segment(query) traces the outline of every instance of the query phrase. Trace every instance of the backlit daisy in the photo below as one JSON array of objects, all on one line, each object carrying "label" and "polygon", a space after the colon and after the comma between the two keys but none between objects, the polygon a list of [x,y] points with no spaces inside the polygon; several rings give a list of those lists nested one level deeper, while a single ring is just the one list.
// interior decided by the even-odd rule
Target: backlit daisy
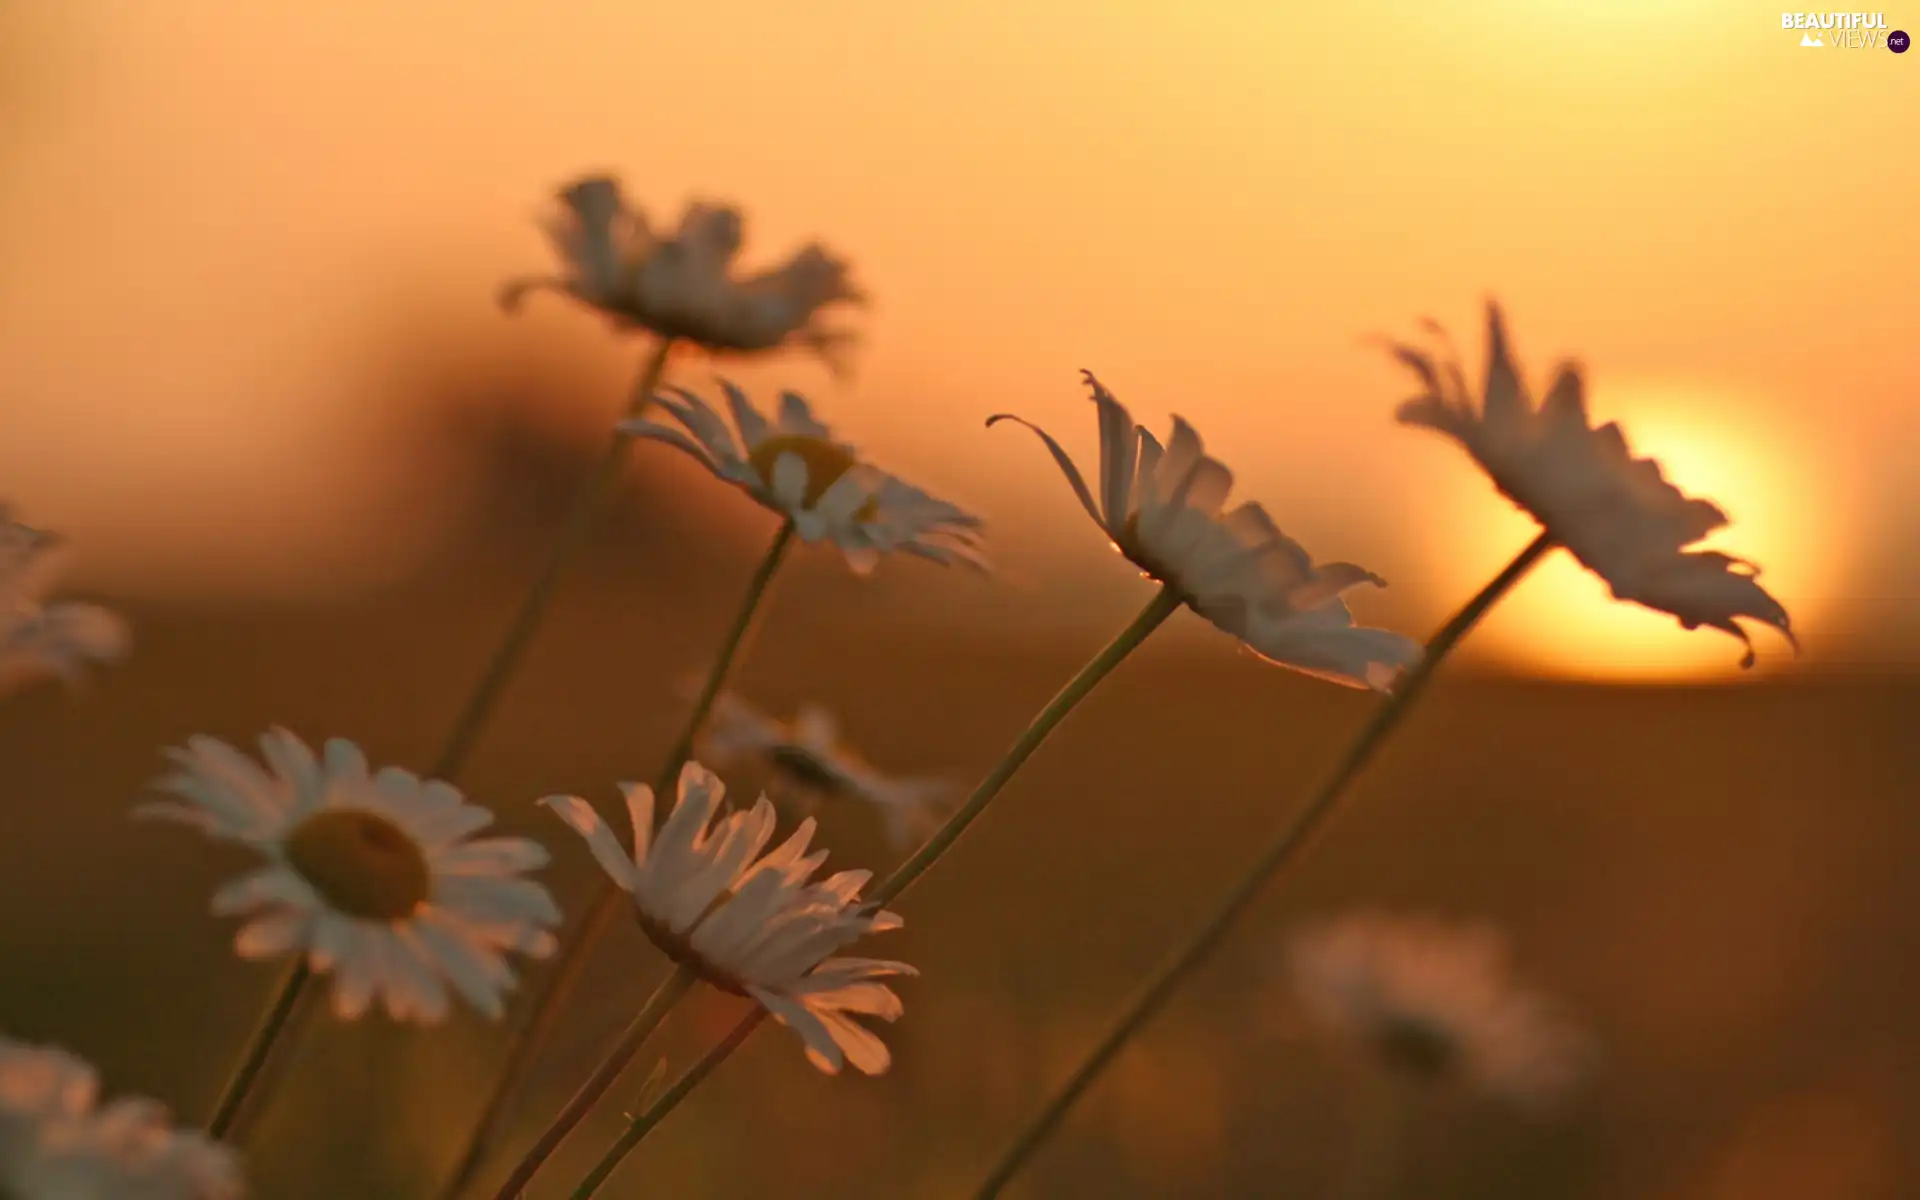
[{"label": "backlit daisy", "polygon": [[1344,561],[1315,566],[1306,550],[1280,530],[1259,503],[1244,503],[1223,513],[1234,477],[1225,465],[1205,454],[1201,438],[1185,420],[1174,416],[1171,440],[1163,447],[1090,373],[1083,373],[1098,411],[1100,458],[1097,499],[1069,455],[1049,433],[1016,416],[1000,413],[987,421],[1014,420],[1043,439],[1088,514],[1121,552],[1152,579],[1174,588],[1189,607],[1269,661],[1342,684],[1384,690],[1421,655],[1419,644],[1396,632],[1356,626],[1340,594],[1361,583],[1386,586],[1374,573]]},{"label": "backlit daisy", "polygon": [[1286,975],[1305,1012],[1325,1029],[1366,1046],[1389,1068],[1422,1082],[1460,1081],[1488,1094],[1526,1105],[1547,1105],[1565,1096],[1592,1063],[1592,1045],[1546,998],[1523,989],[1513,976],[1504,939],[1491,927],[1377,913],[1358,913],[1323,921],[1296,934],[1287,945]]},{"label": "backlit daisy", "polygon": [[765,507],[791,520],[801,540],[834,542],[857,573],[869,573],[882,555],[901,551],[945,564],[961,562],[984,569],[979,518],[862,461],[853,446],[835,439],[830,429],[815,419],[806,400],[793,392],[782,393],[779,415],[770,423],[737,386],[721,381],[732,423],[698,395],[678,388],[656,399],[682,429],[643,418],[623,422],[620,429],[634,436],[664,442],[694,456],[720,478],[741,488]]},{"label": "backlit daisy", "polygon": [[51,676],[73,684],[80,682],[87,664],[115,662],[125,655],[131,637],[121,617],[93,604],[46,601],[64,564],[61,543],[54,537],[14,521],[7,507],[0,505],[0,696]]},{"label": "backlit daisy", "polygon": [[558,193],[559,211],[546,222],[546,231],[567,273],[512,281],[503,292],[503,303],[512,309],[529,290],[549,288],[564,292],[626,323],[723,353],[767,351],[794,341],[830,361],[854,335],[820,325],[821,310],[836,304],[859,304],[864,298],[849,280],[847,264],[811,242],[782,265],[747,276],[733,273],[744,221],[737,208],[700,202],[689,204],[672,236],[652,229],[643,211],[628,204],[616,179],[591,175],[567,185]]},{"label": "backlit daisy", "polygon": [[362,1016],[377,997],[395,1020],[438,1021],[449,1011],[449,986],[481,1013],[498,1019],[514,979],[505,959],[508,951],[542,958],[553,951],[560,914],[547,890],[523,876],[549,860],[544,848],[524,837],[473,838],[493,821],[492,812],[467,802],[455,787],[391,767],[374,772],[353,742],[329,740],[319,759],[293,734],[277,727],[259,739],[266,770],[224,742],[200,735],[168,753],[178,769],[157,786],[183,799],[142,805],[141,814],[183,821],[218,839],[239,842],[260,851],[268,863],[221,889],[212,900],[215,915],[250,915],[235,941],[238,953],[249,960],[303,953],[312,969],[334,975],[333,1010],[345,1020]]},{"label": "backlit daisy", "polygon": [[[1560,363],[1545,398],[1536,405],[1511,355],[1499,306],[1488,304],[1488,369],[1481,400],[1475,401],[1455,355],[1438,362],[1426,352],[1396,343],[1392,353],[1418,375],[1425,390],[1399,407],[1398,420],[1438,431],[1458,441],[1491,477],[1497,489],[1536,518],[1554,538],[1608,584],[1615,598],[1673,614],[1687,630],[1706,625],[1736,635],[1746,646],[1743,667],[1756,661],[1751,639],[1734,618],[1750,618],[1775,627],[1798,649],[1786,610],[1756,582],[1759,567],[1716,550],[1683,550],[1729,522],[1727,516],[1711,502],[1687,496],[1665,479],[1655,460],[1634,457],[1618,424],[1592,425],[1587,411],[1582,374],[1576,363]],[[1444,332],[1429,323],[1429,330],[1444,340]]]},{"label": "backlit daisy", "polygon": [[856,1015],[895,1021],[904,1010],[884,978],[918,973],[902,962],[830,956],[863,936],[901,927],[897,914],[862,909],[857,897],[872,875],[864,870],[845,871],[811,883],[827,852],[807,853],[815,822],[806,819],[789,839],[761,856],[776,827],[775,807],[763,795],[750,810],[721,813],[725,790],[715,775],[695,762],[682,769],[673,809],[655,835],[653,791],[644,785],[622,784],[636,845],[630,857],[613,831],[586,801],[570,796],[542,800],[586,840],[595,858],[616,884],[632,896],[640,926],[661,950],[725,992],[751,997],[801,1037],[809,1060],[822,1071],[836,1074],[846,1062],[867,1075],[881,1074],[890,1066],[890,1053],[881,1039],[853,1019]]},{"label": "backlit daisy", "polygon": [[961,794],[957,783],[939,778],[892,778],[861,757],[841,739],[836,721],[827,710],[812,704],[802,705],[791,721],[778,720],[731,694],[717,698],[699,744],[699,758],[715,767],[730,768],[752,759],[766,766],[770,776],[769,793],[777,801],[810,813],[822,802],[835,797],[856,799],[870,805],[880,816],[890,842],[898,849],[916,846],[938,828]]},{"label": "backlit daisy", "polygon": [[0,1038],[0,1196],[10,1200],[238,1200],[246,1191],[234,1154],[196,1132],[175,1131],[163,1106],[147,1099],[121,1098],[101,1105],[98,1076],[88,1064],[63,1050]]}]

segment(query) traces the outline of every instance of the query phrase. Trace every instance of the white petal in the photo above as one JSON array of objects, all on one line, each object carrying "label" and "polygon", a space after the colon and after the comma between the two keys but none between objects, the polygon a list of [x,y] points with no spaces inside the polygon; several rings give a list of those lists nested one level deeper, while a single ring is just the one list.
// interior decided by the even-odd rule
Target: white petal
[{"label": "white petal", "polygon": [[303,940],[308,922],[305,913],[290,911],[278,911],[254,919],[243,926],[236,936],[234,944],[236,954],[245,959],[258,959],[279,957],[295,949]]},{"label": "white petal", "polygon": [[531,839],[515,837],[500,837],[467,842],[453,849],[437,851],[429,857],[435,873],[465,875],[503,875],[518,874],[545,866],[551,859],[546,849]]},{"label": "white petal", "polygon": [[1130,514],[1130,499],[1137,462],[1138,437],[1130,414],[1090,372],[1082,371],[1084,380],[1089,387],[1098,410],[1101,456],[1101,503],[1105,527],[1112,536],[1123,529]]},{"label": "white petal", "polygon": [[1107,526],[1081,473],[1071,458],[1054,438],[1042,428],[1016,415],[1002,413],[988,417],[988,428],[1001,421],[1012,421],[1027,428],[1041,438],[1090,518],[1110,534],[1115,532]]},{"label": "white petal", "polygon": [[805,1047],[808,1059],[816,1068],[829,1075],[837,1074],[845,1061],[841,1046],[825,1022],[803,1004],[762,989],[750,988],[748,993],[778,1021],[800,1036]]},{"label": "white petal", "polygon": [[568,796],[549,796],[537,802],[551,809],[571,828],[585,839],[593,856],[614,883],[632,893],[639,877],[634,862],[629,858],[611,829],[585,800]]},{"label": "white petal", "polygon": [[783,452],[778,455],[773,463],[768,482],[768,491],[772,498],[784,511],[796,515],[810,510],[805,501],[809,483],[809,469],[804,459],[795,453]]},{"label": "white petal", "polygon": [[272,905],[306,908],[320,907],[321,901],[309,883],[291,868],[276,863],[256,870],[225,885],[215,892],[211,902],[211,911],[216,916],[238,915]]}]

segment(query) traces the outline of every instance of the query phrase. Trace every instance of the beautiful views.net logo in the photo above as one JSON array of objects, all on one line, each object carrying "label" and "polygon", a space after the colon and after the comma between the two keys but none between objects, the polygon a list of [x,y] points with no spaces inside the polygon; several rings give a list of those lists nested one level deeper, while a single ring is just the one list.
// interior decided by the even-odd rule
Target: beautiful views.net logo
[{"label": "beautiful views.net logo", "polygon": [[1782,29],[1803,31],[1800,46],[1854,49],[1889,49],[1897,53],[1904,52],[1910,42],[1905,31],[1890,29],[1884,13],[1836,12],[1782,13]]}]

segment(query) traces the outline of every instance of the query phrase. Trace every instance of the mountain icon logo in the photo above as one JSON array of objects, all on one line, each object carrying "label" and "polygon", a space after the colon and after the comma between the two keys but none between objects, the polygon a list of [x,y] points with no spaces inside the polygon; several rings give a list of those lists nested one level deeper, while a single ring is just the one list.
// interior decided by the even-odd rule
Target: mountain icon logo
[{"label": "mountain icon logo", "polygon": [[1802,47],[1824,47],[1824,42],[1818,34],[1811,32],[1807,32],[1803,37],[1799,45]]}]

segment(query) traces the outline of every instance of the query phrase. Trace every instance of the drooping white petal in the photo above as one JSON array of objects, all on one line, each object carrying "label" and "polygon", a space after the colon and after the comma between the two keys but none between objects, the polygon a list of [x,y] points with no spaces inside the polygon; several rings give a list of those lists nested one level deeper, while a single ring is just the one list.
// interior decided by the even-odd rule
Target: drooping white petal
[{"label": "drooping white petal", "polygon": [[1615,597],[1674,615],[1684,628],[1713,627],[1739,638],[1747,649],[1741,665],[1753,665],[1752,644],[1735,618],[1749,618],[1773,626],[1798,650],[1786,609],[1756,584],[1741,561],[1721,554],[1684,549],[1727,523],[1726,515],[1713,503],[1686,495],[1666,479],[1656,461],[1634,457],[1618,424],[1591,425],[1581,371],[1571,362],[1558,366],[1545,399],[1537,407],[1516,366],[1499,307],[1489,302],[1487,313],[1488,370],[1477,404],[1454,355],[1437,364],[1426,352],[1403,345],[1392,346],[1393,355],[1417,375],[1424,392],[1399,406],[1400,421],[1432,428],[1458,441],[1489,475],[1498,490],[1539,520],[1549,534],[1610,585]]},{"label": "drooping white petal", "polygon": [[1414,643],[1394,633],[1357,627],[1338,594],[1360,582],[1382,583],[1376,574],[1348,562],[1315,566],[1303,547],[1283,533],[1259,504],[1244,503],[1227,512],[1233,473],[1209,454],[1196,428],[1176,415],[1165,447],[1133,418],[1091,374],[1085,375],[1099,414],[1102,495],[1099,511],[1069,456],[1055,439],[1036,428],[1084,507],[1108,531],[1116,546],[1147,574],[1169,588],[1193,610],[1274,663],[1352,686],[1383,686],[1398,675]]},{"label": "drooping white petal", "polygon": [[[634,892],[644,931],[669,954],[727,988],[753,996],[803,1038],[810,1061],[830,1072],[848,1060],[869,1073],[885,1070],[889,1057],[883,1044],[848,1014],[896,1018],[901,1010],[897,996],[876,994],[871,979],[912,973],[906,964],[831,957],[836,951],[870,933],[899,927],[898,916],[860,910],[856,898],[871,872],[848,870],[817,883],[810,881],[827,855],[808,851],[817,826],[808,818],[782,843],[767,851],[778,815],[766,796],[747,810],[721,814],[722,785],[703,765],[689,762],[682,771],[673,808],[664,827],[640,855]],[[734,707],[758,720],[742,702]]]},{"label": "drooping white petal", "polygon": [[585,839],[594,858],[614,882],[624,890],[632,892],[638,884],[638,874],[634,861],[629,858],[612,829],[603,821],[589,803],[579,797],[551,796],[541,799],[538,803],[551,809],[571,828]]},{"label": "drooping white petal", "polygon": [[[1027,428],[1041,439],[1090,518],[1098,525],[1107,527],[1084,478],[1070,456],[1054,437],[1042,428],[1016,415],[1003,413],[990,416],[987,421],[988,428],[1002,421],[1011,421]],[[1117,533],[1109,528],[1108,533]]]}]

